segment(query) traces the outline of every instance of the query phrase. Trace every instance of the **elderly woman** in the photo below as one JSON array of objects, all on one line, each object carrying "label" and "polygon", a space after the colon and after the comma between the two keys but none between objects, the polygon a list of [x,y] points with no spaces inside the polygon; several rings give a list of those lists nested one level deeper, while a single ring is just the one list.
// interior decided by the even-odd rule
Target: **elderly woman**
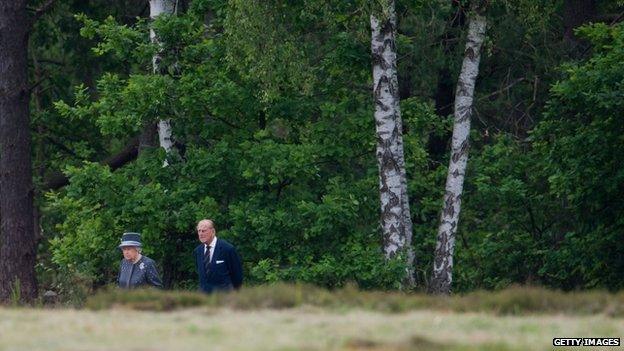
[{"label": "elderly woman", "polygon": [[141,237],[139,233],[123,233],[119,247],[123,253],[124,259],[121,260],[120,267],[120,272],[118,278],[118,284],[120,288],[130,289],[140,287],[150,286],[162,288],[162,283],[157,271],[155,263],[153,260],[141,254]]}]

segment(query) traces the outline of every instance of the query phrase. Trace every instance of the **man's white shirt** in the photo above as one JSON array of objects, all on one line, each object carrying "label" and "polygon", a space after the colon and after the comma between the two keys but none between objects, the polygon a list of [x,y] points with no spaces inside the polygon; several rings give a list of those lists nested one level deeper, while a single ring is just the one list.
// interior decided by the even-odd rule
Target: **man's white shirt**
[{"label": "man's white shirt", "polygon": [[[217,240],[217,237],[215,236],[214,235],[213,239],[209,245],[210,245],[210,254],[208,262],[211,262],[214,252]],[[204,255],[206,255],[206,252],[208,245],[204,244]]]}]

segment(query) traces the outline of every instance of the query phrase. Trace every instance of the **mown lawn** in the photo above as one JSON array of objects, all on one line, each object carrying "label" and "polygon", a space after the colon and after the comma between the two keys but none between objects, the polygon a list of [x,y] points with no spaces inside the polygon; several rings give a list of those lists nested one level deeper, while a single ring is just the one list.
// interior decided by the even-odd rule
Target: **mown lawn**
[{"label": "mown lawn", "polygon": [[140,311],[121,308],[98,310],[12,308],[0,308],[0,350],[79,350],[83,351],[98,350],[150,351],[161,350],[229,350],[437,350],[563,350],[552,346],[552,337],[624,337],[624,319],[603,314],[587,315],[552,314],[504,315],[481,312],[457,312],[422,309],[396,313],[358,309],[331,309],[324,307],[299,306],[294,308],[246,310],[226,308],[197,307],[166,312]]}]

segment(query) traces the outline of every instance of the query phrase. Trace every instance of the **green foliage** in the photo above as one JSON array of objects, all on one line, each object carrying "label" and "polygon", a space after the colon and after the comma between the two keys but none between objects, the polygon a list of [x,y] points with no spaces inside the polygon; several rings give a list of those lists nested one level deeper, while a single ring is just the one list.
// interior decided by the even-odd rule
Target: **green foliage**
[{"label": "green foliage", "polygon": [[[115,281],[120,254],[116,247],[122,231],[141,231],[146,253],[160,264],[166,285],[190,289],[197,285],[191,251],[196,244],[195,221],[208,217],[215,219],[219,236],[235,244],[242,255],[247,283],[304,282],[337,289],[351,284],[367,289],[395,289],[404,271],[400,258],[386,263],[382,256],[378,228],[379,203],[370,65],[370,14],[381,4],[358,1],[280,1],[192,0],[187,11],[149,21],[123,2],[90,6],[63,2],[49,18],[36,24],[32,37],[33,81],[47,76],[33,98],[34,156],[38,180],[60,168],[70,177],[70,185],[39,200],[43,209],[42,224],[47,240],[42,244],[40,273],[46,286],[55,288],[70,300],[80,300],[90,289]],[[622,151],[622,55],[624,35],[621,26],[593,25],[577,31],[593,45],[592,58],[556,69],[569,55],[560,34],[563,1],[493,1],[486,14],[490,26],[477,87],[471,151],[455,258],[454,290],[501,289],[515,283],[535,283],[563,289],[623,287],[622,189],[623,177],[618,158]],[[464,50],[467,2],[433,1],[397,1],[398,27],[397,43],[399,78],[409,192],[419,284],[425,287],[431,267],[448,159],[445,147],[450,135],[453,90]],[[114,172],[98,163],[159,119],[170,119],[180,155],[163,167],[164,151],[155,149],[142,150],[137,160]],[[499,308],[506,313],[534,309],[541,293]],[[389,298],[387,310],[404,310],[402,299]],[[152,55],[160,55],[158,74],[153,74]],[[300,304],[300,297],[288,295],[284,305]],[[149,28],[158,33],[159,45],[149,41]],[[173,300],[154,309],[187,303]],[[61,62],[51,70],[48,61]]]},{"label": "green foliage", "polygon": [[[366,86],[370,79],[366,44],[356,40],[366,28],[356,27],[345,15],[354,9],[352,5],[335,4],[331,7],[305,3],[283,9],[296,17],[287,19],[260,3],[230,2],[227,12],[211,24],[222,27],[223,36],[203,31],[202,15],[192,12],[185,15],[160,19],[154,25],[164,46],[163,61],[176,62],[180,73],[155,75],[146,70],[129,75],[105,74],[97,81],[97,98],[90,97],[84,89],[77,89],[75,103],[57,102],[57,112],[71,120],[92,120],[104,137],[123,138],[137,134],[145,123],[171,117],[175,139],[185,144],[183,158],[163,168],[161,151],[143,152],[136,162],[114,172],[93,162],[66,169],[71,183],[62,192],[49,195],[48,214],[61,220],[55,229],[60,235],[51,240],[52,261],[60,267],[68,267],[93,278],[96,285],[113,281],[120,255],[115,246],[122,231],[141,231],[146,245],[144,252],[162,265],[166,284],[192,287],[196,281],[191,251],[197,242],[193,227],[199,218],[214,218],[219,236],[235,244],[243,258],[247,282],[302,281],[335,288],[352,281],[365,288],[397,288],[404,268],[399,258],[387,263],[382,257],[377,226],[378,196],[370,93],[368,89],[352,90],[350,86]],[[414,99],[404,102],[407,125],[414,129],[406,138],[411,146],[408,161],[415,169],[426,167],[425,147],[429,125],[441,129],[431,106]],[[102,50],[123,56],[142,51],[138,32],[146,30],[140,22],[136,27],[116,26],[110,20],[98,23],[82,18],[88,29],[85,33],[102,35]],[[329,12],[343,15],[337,21],[308,27],[297,23],[297,17],[311,24]]]},{"label": "green foliage", "polygon": [[623,222],[621,215],[624,205],[620,195],[624,192],[624,171],[621,167],[620,153],[624,151],[622,140],[623,129],[621,119],[624,73],[624,26],[595,25],[582,28],[579,32],[594,43],[594,54],[587,62],[566,68],[566,78],[553,87],[545,121],[537,127],[534,134],[536,151],[546,156],[545,170],[550,190],[554,198],[562,204],[564,216],[559,222],[564,235],[561,239],[561,250],[565,257],[549,266],[558,271],[555,279],[567,285],[581,283],[585,286],[607,286],[611,288],[622,288],[624,283],[619,276],[624,267]]},{"label": "green foliage", "polygon": [[[108,16],[103,22],[99,22],[89,18],[84,14],[77,14],[76,19],[83,24],[80,33],[83,37],[90,39],[101,38],[97,45],[92,49],[95,54],[100,56],[111,53],[118,59],[125,61],[132,59],[138,62],[147,62],[155,51],[154,47],[150,50],[147,31],[143,30],[139,30],[125,25],[120,25],[112,16]],[[145,27],[145,22],[141,20],[135,25],[138,27]]]},{"label": "green foliage", "polygon": [[[623,268],[624,247],[622,243],[623,223],[620,215],[624,205],[621,199],[623,173],[618,155],[622,152],[622,125],[619,121],[622,101],[624,26],[593,25],[578,31],[594,44],[594,55],[586,62],[564,66],[565,77],[552,88],[544,119],[524,143],[505,137],[499,138],[471,160],[471,173],[464,215],[466,219],[464,246],[460,251],[457,263],[460,289],[470,289],[476,286],[499,288],[514,282],[532,282],[568,289],[598,287],[621,289],[623,282],[619,275]],[[505,257],[495,261],[491,257]]]},{"label": "green foliage", "polygon": [[[65,234],[50,241],[54,262],[62,267],[69,267],[94,277],[99,282],[112,281],[115,276],[120,255],[117,246],[120,234],[125,231],[140,231],[146,243],[145,254],[156,258],[173,271],[167,271],[169,278],[190,279],[194,264],[190,253],[193,249],[194,225],[200,218],[218,213],[216,202],[203,192],[196,192],[195,180],[188,175],[188,165],[176,164],[162,170],[162,155],[152,158],[145,158],[118,173],[112,173],[108,168],[94,164],[68,170],[72,184],[64,196],[51,195],[52,205],[50,210],[70,214],[57,229]],[[189,193],[197,196],[188,199]],[[176,248],[174,253],[170,248]]]}]

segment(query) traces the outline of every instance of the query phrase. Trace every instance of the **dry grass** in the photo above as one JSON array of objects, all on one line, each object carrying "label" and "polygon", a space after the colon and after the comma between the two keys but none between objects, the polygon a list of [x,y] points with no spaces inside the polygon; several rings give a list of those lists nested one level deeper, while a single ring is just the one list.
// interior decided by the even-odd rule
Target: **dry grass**
[{"label": "dry grass", "polygon": [[488,312],[501,315],[545,314],[560,313],[572,315],[582,315],[603,314],[614,317],[624,317],[624,292],[613,294],[602,291],[591,291],[567,293],[532,287],[517,287],[495,292],[477,292],[449,297],[437,297],[421,294],[408,294],[396,292],[378,292],[360,291],[353,287],[330,291],[312,286],[300,285],[277,284],[244,288],[239,292],[224,295],[218,294],[209,296],[187,291],[164,291],[148,290],[127,292],[116,289],[102,291],[88,299],[86,306],[91,309],[103,309],[119,306],[139,310],[165,311],[183,308],[204,306],[213,307],[227,307],[241,310],[294,308],[300,306],[312,306],[328,308],[334,310],[363,309],[384,312],[403,312],[423,309],[444,311],[467,312]]},{"label": "dry grass", "polygon": [[359,291],[353,287],[331,291],[312,286],[278,284],[267,286],[247,287],[238,293],[206,295],[185,291],[165,291],[147,290],[127,292],[116,289],[101,291],[87,300],[85,310],[58,308],[41,310],[26,308],[0,309],[0,351],[26,350],[103,351],[122,349],[128,351],[195,350],[364,350],[368,351],[449,350],[470,351],[475,350],[552,350],[552,337],[624,337],[624,293],[613,294],[600,291],[565,293],[536,288],[518,287],[496,292],[477,292],[449,297],[434,297],[430,295]]},{"label": "dry grass", "polygon": [[113,309],[97,311],[64,309],[0,309],[0,350],[85,351],[123,350],[127,351],[188,350],[234,351],[239,350],[389,350],[395,351],[414,350],[550,350],[553,337],[587,336],[624,337],[624,320],[601,315],[572,317],[563,315],[500,316],[482,313],[459,313],[424,310],[401,313],[386,313],[356,309],[338,311],[307,306],[289,309],[236,310],[205,307],[167,312],[134,311],[125,309]]}]

